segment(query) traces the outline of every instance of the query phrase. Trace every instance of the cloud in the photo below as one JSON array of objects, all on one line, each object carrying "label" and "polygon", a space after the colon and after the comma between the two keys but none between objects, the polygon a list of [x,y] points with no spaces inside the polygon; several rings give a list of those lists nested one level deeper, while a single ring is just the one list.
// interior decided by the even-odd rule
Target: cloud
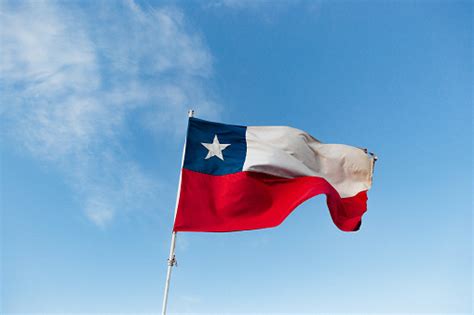
[{"label": "cloud", "polygon": [[259,10],[265,7],[268,9],[277,9],[288,8],[293,6],[297,6],[302,4],[308,9],[315,8],[320,5],[320,0],[309,1],[293,0],[281,0],[277,1],[271,0],[214,0],[207,2],[206,6],[209,7],[220,8],[224,8],[236,10]]},{"label": "cloud", "polygon": [[78,194],[87,217],[99,226],[106,226],[119,212],[144,208],[153,201],[160,186],[159,180],[146,174],[141,165],[128,154],[125,140],[130,131],[131,124],[137,124],[145,131],[156,137],[184,129],[186,109],[191,105],[201,113],[213,117],[218,115],[219,109],[214,96],[207,87],[213,72],[211,55],[201,35],[191,28],[182,11],[173,7],[142,7],[132,1],[116,2],[101,1],[88,3],[37,1],[16,3],[3,1],[0,8],[0,35],[2,51],[0,59],[1,131],[3,136],[36,158],[58,166]]},{"label": "cloud", "polygon": [[272,24],[278,20],[283,15],[293,9],[300,8],[302,12],[304,12],[313,16],[318,16],[320,13],[322,1],[320,0],[307,1],[295,0],[281,0],[277,1],[271,0],[211,0],[213,1],[208,1],[203,4],[203,8],[216,11],[220,13],[225,12],[232,12],[253,15],[264,22]]},{"label": "cloud", "polygon": [[[272,4],[272,1],[275,5],[275,1],[269,0],[213,0],[215,1],[211,1],[207,4],[210,6],[217,7],[225,7],[233,9],[255,9],[263,6]],[[278,2],[285,3],[290,3],[290,1],[285,1],[283,0]]]}]

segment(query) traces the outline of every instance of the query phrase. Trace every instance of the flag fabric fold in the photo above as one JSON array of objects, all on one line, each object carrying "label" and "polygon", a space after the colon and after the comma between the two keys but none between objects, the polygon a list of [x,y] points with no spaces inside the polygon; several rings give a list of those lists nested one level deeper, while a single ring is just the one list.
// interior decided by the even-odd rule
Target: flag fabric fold
[{"label": "flag fabric fold", "polygon": [[355,231],[359,229],[362,216],[366,212],[367,192],[371,186],[374,158],[366,153],[364,149],[338,144],[323,144],[305,132],[294,128],[277,126],[259,127],[229,125],[190,118],[188,128],[178,205],[173,231],[225,232],[266,228],[277,226],[299,205],[308,199],[320,194],[325,194],[331,217],[336,226],[343,231]]}]

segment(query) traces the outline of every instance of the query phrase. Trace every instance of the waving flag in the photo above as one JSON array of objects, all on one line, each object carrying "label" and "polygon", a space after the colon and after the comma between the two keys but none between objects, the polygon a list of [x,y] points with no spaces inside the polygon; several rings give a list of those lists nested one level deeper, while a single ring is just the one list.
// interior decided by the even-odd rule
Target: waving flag
[{"label": "waving flag", "polygon": [[311,197],[321,194],[327,195],[327,204],[333,221],[340,230],[347,231],[356,231],[360,227],[362,215],[366,211],[367,191],[371,187],[374,159],[362,149],[340,144],[323,144],[308,134],[295,128],[274,126],[258,127],[229,125],[190,118],[188,128],[185,154],[177,212],[174,227],[175,231],[225,232],[266,228],[277,226],[300,204]]}]

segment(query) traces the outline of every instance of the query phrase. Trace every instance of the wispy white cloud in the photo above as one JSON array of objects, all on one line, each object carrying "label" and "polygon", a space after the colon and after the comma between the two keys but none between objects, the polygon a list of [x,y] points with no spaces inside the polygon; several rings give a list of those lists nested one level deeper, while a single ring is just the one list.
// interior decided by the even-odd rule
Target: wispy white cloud
[{"label": "wispy white cloud", "polygon": [[113,219],[120,209],[131,210],[146,207],[154,197],[159,187],[159,180],[148,176],[139,164],[128,155],[123,139],[129,131],[129,115],[134,114],[144,129],[156,136],[175,130],[183,130],[185,121],[182,117],[190,105],[211,116],[217,115],[218,107],[206,86],[212,74],[212,57],[200,34],[191,28],[181,10],[171,7],[142,7],[131,0],[119,3],[106,1],[86,4],[48,1],[14,2],[3,1],[0,8],[0,38],[1,42],[0,79],[2,135],[36,157],[59,167],[79,194],[86,216],[100,226],[104,226]]},{"label": "wispy white cloud", "polygon": [[309,1],[293,0],[277,0],[279,1],[271,0],[214,0],[210,1],[204,2],[203,7],[210,10],[215,10],[219,12],[225,11],[226,12],[234,12],[253,15],[257,17],[261,20],[272,25],[283,14],[290,10],[298,7],[304,10],[303,12],[318,16],[320,12],[322,1],[320,0]]},{"label": "wispy white cloud", "polygon": [[320,6],[321,2],[320,0],[309,1],[293,0],[281,0],[277,1],[273,0],[214,0],[206,2],[206,7],[223,8],[238,10],[256,10],[264,8],[271,9],[278,9],[287,8],[303,4],[308,9],[315,9]]},{"label": "wispy white cloud", "polygon": [[292,2],[290,1],[286,1],[284,0],[276,2],[271,0],[216,0],[208,2],[208,6],[215,7],[225,7],[233,9],[255,9],[262,6],[267,5],[283,3],[286,4]]}]

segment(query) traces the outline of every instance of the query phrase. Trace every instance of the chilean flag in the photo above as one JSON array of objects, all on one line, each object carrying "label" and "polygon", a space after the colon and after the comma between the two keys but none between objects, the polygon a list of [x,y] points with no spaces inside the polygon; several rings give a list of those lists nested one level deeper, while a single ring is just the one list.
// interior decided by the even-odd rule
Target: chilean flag
[{"label": "chilean flag", "polygon": [[338,228],[344,231],[355,231],[359,229],[362,216],[366,210],[367,192],[371,185],[375,156],[367,154],[364,149],[338,144],[323,144],[305,132],[294,128],[281,126],[240,126],[211,122],[191,117],[189,121],[177,211],[173,231],[225,232],[268,228],[277,226],[299,205],[309,198],[324,193],[327,198],[327,204],[333,221]]}]

